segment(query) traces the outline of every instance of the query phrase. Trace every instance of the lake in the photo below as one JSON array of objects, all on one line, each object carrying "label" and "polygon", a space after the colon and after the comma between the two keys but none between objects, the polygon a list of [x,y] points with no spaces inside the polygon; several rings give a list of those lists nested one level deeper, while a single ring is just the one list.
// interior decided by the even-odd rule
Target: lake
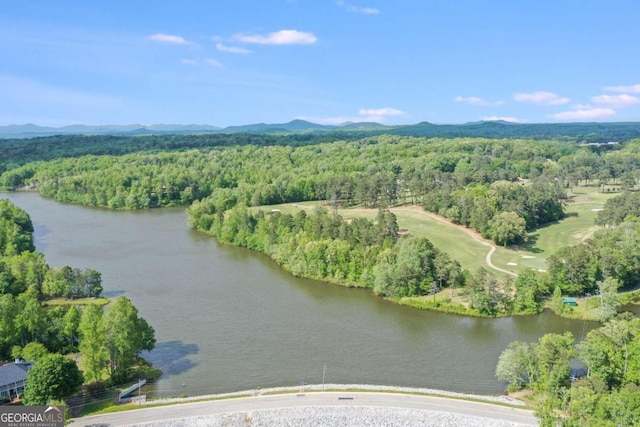
[{"label": "lake", "polygon": [[548,311],[538,315],[493,319],[471,318],[409,308],[382,300],[366,290],[348,288],[293,277],[264,255],[243,249],[221,245],[208,236],[189,229],[183,207],[139,211],[115,211],[57,203],[33,193],[1,193],[0,197],[9,199],[29,213],[34,224],[36,248],[44,253],[49,265],[97,269],[102,272],[105,296],[127,295],[156,331],[157,348],[144,356],[165,373],[149,392],[158,396],[207,394],[305,383],[322,383],[324,366],[327,383],[392,385],[435,388],[459,392],[501,393],[505,387],[494,375],[499,355],[511,341],[534,341],[545,333],[570,331],[580,338],[596,324],[559,318]]}]

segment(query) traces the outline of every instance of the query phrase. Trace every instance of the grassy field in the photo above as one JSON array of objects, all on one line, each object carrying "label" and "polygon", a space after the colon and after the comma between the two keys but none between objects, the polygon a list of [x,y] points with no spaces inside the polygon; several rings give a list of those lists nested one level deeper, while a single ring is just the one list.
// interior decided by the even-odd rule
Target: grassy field
[{"label": "grassy field", "polygon": [[[487,267],[484,260],[489,248],[474,240],[462,230],[431,217],[419,206],[413,206],[411,210],[406,208],[392,209],[397,218],[400,229],[409,231],[413,236],[425,236],[438,248],[448,253],[454,259],[458,260],[463,267],[471,271],[475,271],[481,267]],[[319,202],[298,203],[268,206],[260,207],[264,210],[278,210],[284,213],[294,213],[302,209],[311,210],[320,204]],[[359,217],[374,219],[377,214],[377,209],[351,208],[347,209],[339,209],[338,213],[347,220]]]},{"label": "grassy field", "polygon": [[[594,224],[597,212],[602,209],[607,199],[616,195],[611,193],[598,193],[597,188],[587,187],[580,187],[574,189],[570,195],[572,200],[566,205],[565,210],[568,216],[562,220],[537,229],[529,234],[530,244],[520,247],[498,248],[493,257],[494,264],[517,272],[526,267],[544,270],[546,266],[546,259],[561,247],[572,246],[578,244],[592,235],[599,227]],[[518,264],[516,267],[507,263]]]},{"label": "grassy field", "polygon": [[[599,228],[594,223],[598,209],[602,209],[606,200],[616,193],[601,193],[594,187],[579,187],[572,190],[570,202],[566,206],[567,218],[540,228],[529,234],[530,244],[517,247],[497,247],[491,259],[496,266],[516,273],[526,268],[541,270],[546,269],[546,259],[559,248],[578,244]],[[417,205],[391,209],[397,217],[399,227],[414,235],[427,237],[438,248],[446,252],[466,269],[474,273],[481,267],[491,271],[500,278],[507,278],[507,275],[491,269],[486,265],[485,260],[489,247],[477,241],[463,229],[452,224],[434,218]],[[267,211],[278,210],[284,213],[294,213],[302,209],[310,211],[322,204],[318,202],[301,202],[281,205],[264,206],[260,208]],[[337,212],[345,219],[360,217],[375,218],[377,210],[373,209],[353,208],[341,209]]]},{"label": "grassy field", "polygon": [[88,298],[74,299],[58,298],[44,301],[42,305],[49,306],[57,306],[80,305],[86,305],[90,304],[107,305],[110,301],[108,298],[100,297],[98,298]]}]

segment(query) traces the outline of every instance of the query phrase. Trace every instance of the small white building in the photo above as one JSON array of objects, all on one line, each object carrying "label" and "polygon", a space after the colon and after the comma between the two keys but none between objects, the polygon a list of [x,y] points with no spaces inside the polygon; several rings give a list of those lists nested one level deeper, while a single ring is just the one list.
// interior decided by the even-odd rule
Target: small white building
[{"label": "small white building", "polygon": [[33,363],[16,360],[16,363],[11,363],[0,366],[0,401],[7,399],[11,400],[17,397],[19,393],[24,392],[27,382],[28,371],[33,367]]}]

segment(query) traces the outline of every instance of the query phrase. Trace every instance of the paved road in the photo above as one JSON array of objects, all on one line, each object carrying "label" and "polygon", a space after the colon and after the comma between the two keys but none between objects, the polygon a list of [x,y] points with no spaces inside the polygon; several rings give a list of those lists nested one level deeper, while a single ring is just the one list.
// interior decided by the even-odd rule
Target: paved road
[{"label": "paved road", "polygon": [[403,394],[352,392],[316,392],[303,395],[289,394],[251,397],[183,404],[134,410],[118,413],[81,418],[71,423],[70,427],[109,426],[120,426],[151,422],[158,423],[195,416],[211,416],[234,413],[255,412],[265,410],[288,408],[340,406],[397,408],[419,410],[438,411],[534,426],[539,424],[531,411],[490,404],[438,397]]}]

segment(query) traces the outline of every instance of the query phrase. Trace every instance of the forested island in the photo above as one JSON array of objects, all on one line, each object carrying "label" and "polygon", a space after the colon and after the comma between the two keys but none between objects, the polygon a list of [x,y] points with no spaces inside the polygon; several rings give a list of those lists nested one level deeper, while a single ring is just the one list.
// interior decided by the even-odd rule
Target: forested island
[{"label": "forested island", "polygon": [[[549,420],[562,409],[577,420],[626,420],[627,413],[612,414],[607,398],[632,408],[639,396],[636,368],[630,361],[637,358],[638,320],[616,315],[621,302],[635,298],[640,279],[640,174],[640,139],[630,139],[618,144],[592,144],[567,136],[552,139],[434,138],[386,134],[275,135],[234,133],[228,134],[121,137],[105,136],[61,136],[9,142],[15,156],[3,157],[0,185],[7,189],[33,190],[59,201],[115,209],[143,209],[186,205],[190,227],[214,236],[218,241],[263,252],[292,274],[347,286],[367,288],[379,296],[411,306],[474,316],[494,316],[537,313],[547,307],[562,315],[590,318],[605,322],[602,328],[590,333],[578,352],[589,369],[589,379],[571,386],[569,361],[576,353],[570,336],[547,336],[535,344],[515,343],[505,351],[498,367],[498,377],[510,382],[512,390],[530,386]],[[543,268],[518,268],[517,272],[490,268],[465,268],[470,262],[441,241],[436,245],[427,232],[399,225],[398,208],[408,206],[475,235],[478,239],[509,251],[538,250],[536,236],[578,216],[569,210],[582,189],[599,201],[593,211],[594,223],[583,226],[584,234],[571,245],[550,244]],[[69,268],[46,270],[31,296],[36,302],[54,296],[75,297],[98,294],[95,272]],[[26,238],[13,243],[7,256],[39,258]],[[25,298],[31,285],[17,285],[12,281],[3,287],[11,303]],[[19,337],[1,347],[7,355],[15,344],[26,345]],[[152,340],[140,336],[138,350],[152,346]],[[41,143],[52,151],[25,153]],[[580,299],[578,308],[566,304],[566,296]],[[84,373],[97,380],[102,373],[88,374]]]}]

